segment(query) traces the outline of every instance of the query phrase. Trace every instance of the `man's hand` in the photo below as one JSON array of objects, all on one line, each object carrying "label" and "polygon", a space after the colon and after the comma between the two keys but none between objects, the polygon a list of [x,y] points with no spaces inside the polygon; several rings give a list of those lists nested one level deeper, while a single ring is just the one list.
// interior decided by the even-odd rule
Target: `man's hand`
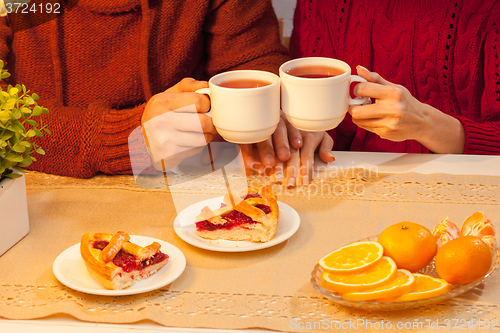
[{"label": "man's hand", "polygon": [[204,81],[197,81],[191,78],[186,78],[164,92],[155,95],[148,101],[141,119],[143,134],[150,152],[150,156],[156,169],[162,171],[178,164],[183,160],[200,152],[207,143],[211,141],[217,133],[210,117],[203,114],[210,109],[210,99],[206,96],[194,92],[199,89],[208,87],[208,83]]}]

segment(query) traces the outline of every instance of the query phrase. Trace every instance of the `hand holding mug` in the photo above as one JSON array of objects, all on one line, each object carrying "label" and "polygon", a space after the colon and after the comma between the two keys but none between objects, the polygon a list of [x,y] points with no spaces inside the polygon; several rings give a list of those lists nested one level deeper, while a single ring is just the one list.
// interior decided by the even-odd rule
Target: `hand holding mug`
[{"label": "hand holding mug", "polygon": [[381,77],[378,73],[372,72],[361,66],[357,66],[358,74],[365,78],[368,82],[358,84],[354,90],[356,94],[375,99],[375,103],[367,105],[351,106],[350,111],[353,123],[362,128],[378,135],[382,138],[394,141],[401,141],[413,139],[419,142],[430,150],[436,153],[463,153],[465,136],[463,127],[459,120],[440,111],[430,105],[418,101],[405,87],[390,82]]},{"label": "hand holding mug", "polygon": [[166,170],[178,164],[184,159],[195,155],[200,152],[207,143],[211,141],[217,133],[210,117],[204,114],[210,109],[210,101],[206,96],[195,93],[196,90],[207,87],[207,81],[197,81],[191,78],[186,78],[164,92],[154,95],[147,103],[141,120],[143,135],[155,169],[162,171]]}]

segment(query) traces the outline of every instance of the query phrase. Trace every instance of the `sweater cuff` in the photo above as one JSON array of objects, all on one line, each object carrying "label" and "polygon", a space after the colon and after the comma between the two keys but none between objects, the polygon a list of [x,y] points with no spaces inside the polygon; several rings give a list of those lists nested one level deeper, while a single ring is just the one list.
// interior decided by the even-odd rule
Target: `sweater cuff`
[{"label": "sweater cuff", "polygon": [[465,133],[465,137],[464,154],[494,155],[500,155],[500,128],[497,124],[491,123],[484,123],[480,124],[462,116],[455,117],[462,123]]},{"label": "sweater cuff", "polygon": [[145,107],[145,103],[132,109],[118,110],[112,109],[107,111],[104,118],[101,135],[102,155],[100,158],[101,162],[100,170],[107,174],[132,174],[131,157],[135,160],[142,161],[146,163],[150,163],[143,137],[133,134],[140,132],[141,118]]}]

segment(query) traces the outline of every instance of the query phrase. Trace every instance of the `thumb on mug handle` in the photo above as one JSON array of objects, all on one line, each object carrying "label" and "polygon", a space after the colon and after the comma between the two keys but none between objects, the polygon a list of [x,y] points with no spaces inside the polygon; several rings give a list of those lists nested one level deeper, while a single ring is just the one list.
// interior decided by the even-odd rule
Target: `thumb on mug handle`
[{"label": "thumb on mug handle", "polygon": [[[202,88],[197,90],[194,92],[200,94],[204,94],[207,95],[210,99],[210,89],[208,88]],[[210,117],[212,117],[211,112],[211,110],[205,113],[204,114]]]}]

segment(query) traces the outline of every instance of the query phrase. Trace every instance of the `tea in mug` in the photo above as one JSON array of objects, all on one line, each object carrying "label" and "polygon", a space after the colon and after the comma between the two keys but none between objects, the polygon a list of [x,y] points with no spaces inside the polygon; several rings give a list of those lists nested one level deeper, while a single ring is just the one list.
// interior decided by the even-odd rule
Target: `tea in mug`
[{"label": "tea in mug", "polygon": [[345,73],[345,71],[341,69],[335,67],[316,65],[310,65],[308,66],[302,66],[289,69],[286,73],[293,76],[304,78],[325,78],[337,76]]},{"label": "tea in mug", "polygon": [[228,88],[244,89],[247,88],[256,88],[266,86],[271,84],[272,83],[266,81],[254,79],[236,79],[238,80],[233,80],[217,83],[218,86]]}]

